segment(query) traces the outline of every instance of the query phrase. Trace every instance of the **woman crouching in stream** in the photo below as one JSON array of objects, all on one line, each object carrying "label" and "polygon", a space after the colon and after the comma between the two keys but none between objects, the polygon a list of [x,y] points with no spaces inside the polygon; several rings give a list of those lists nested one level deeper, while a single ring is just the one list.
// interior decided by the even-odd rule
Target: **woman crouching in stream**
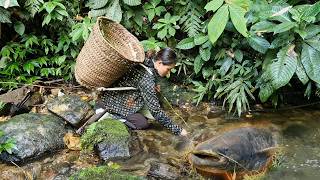
[{"label": "woman crouching in stream", "polygon": [[[109,116],[113,118],[118,119],[123,122],[132,129],[147,129],[149,125],[147,119],[154,119],[174,134],[177,135],[186,136],[187,132],[186,130],[173,123],[171,119],[167,116],[160,106],[159,100],[157,96],[156,79],[159,77],[165,77],[176,64],[176,54],[171,48],[164,48],[150,58],[146,58],[144,65],[137,65],[128,71],[124,76],[114,83],[111,87],[134,87],[131,89],[127,90],[107,90],[107,88],[102,93],[101,98],[101,102],[97,103],[101,108],[96,110],[97,115],[104,114],[102,118]],[[78,130],[78,132],[82,132],[85,125]],[[92,118],[87,122],[90,124]]]}]

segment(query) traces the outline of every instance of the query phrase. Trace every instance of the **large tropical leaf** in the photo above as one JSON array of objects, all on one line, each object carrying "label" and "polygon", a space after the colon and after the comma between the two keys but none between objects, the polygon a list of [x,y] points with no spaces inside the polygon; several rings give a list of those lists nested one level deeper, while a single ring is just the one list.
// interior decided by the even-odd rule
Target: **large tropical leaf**
[{"label": "large tropical leaf", "polygon": [[267,84],[263,84],[260,88],[259,95],[259,99],[260,97],[261,102],[266,102],[273,93],[274,91],[272,85],[269,83],[265,83]]},{"label": "large tropical leaf", "polygon": [[181,49],[190,49],[194,47],[195,47],[194,40],[194,38],[192,37],[188,38],[182,40],[177,44],[176,48]]},{"label": "large tropical leaf", "polygon": [[122,12],[119,2],[119,0],[114,0],[114,1],[108,9],[106,14],[106,18],[107,16],[108,18],[113,20],[117,22],[120,22],[122,18]]},{"label": "large tropical leaf", "polygon": [[296,74],[299,79],[304,85],[308,83],[309,81],[309,79],[301,62],[301,60],[299,60],[297,65]]},{"label": "large tropical leaf", "polygon": [[269,67],[269,71],[271,79],[271,83],[274,89],[278,89],[288,84],[292,77],[296,71],[297,65],[297,56],[295,52],[294,51],[294,45],[290,46],[288,46],[283,48],[278,52],[277,56],[277,60],[270,65]]},{"label": "large tropical leaf", "polygon": [[212,43],[215,43],[222,33],[229,19],[229,16],[228,5],[223,5],[215,14],[210,21],[208,25],[208,32],[209,38]]},{"label": "large tropical leaf", "polygon": [[256,35],[254,35],[250,37],[249,36],[248,41],[249,45],[255,50],[261,53],[266,53],[266,52],[270,46],[270,43],[265,39]]},{"label": "large tropical leaf", "polygon": [[239,33],[241,33],[244,37],[248,37],[247,29],[246,24],[246,19],[244,18],[245,12],[245,10],[238,6],[232,5],[232,3],[229,7],[230,17],[233,24]]},{"label": "large tropical leaf", "polygon": [[194,64],[194,71],[197,75],[199,73],[204,63],[201,57],[199,56],[198,55],[195,59]]},{"label": "large tropical leaf", "polygon": [[124,3],[130,6],[136,6],[141,4],[141,0],[123,0]]},{"label": "large tropical leaf", "polygon": [[309,78],[316,82],[320,84],[320,52],[316,50],[316,49],[305,43],[303,45],[301,56],[301,60],[303,67],[304,67]]},{"label": "large tropical leaf", "polygon": [[273,29],[274,34],[280,33],[288,31],[297,25],[295,22],[283,22],[283,23],[276,25]]},{"label": "large tropical leaf", "polygon": [[219,7],[223,4],[224,0],[213,0],[209,2],[209,4],[208,2],[204,8],[206,11],[211,11],[215,12],[218,8],[221,8]]},{"label": "large tropical leaf", "polygon": [[0,23],[11,23],[10,16],[11,16],[10,12],[2,7],[0,7]]},{"label": "large tropical leaf", "polygon": [[106,6],[108,2],[108,0],[89,0],[87,4],[87,6],[91,8],[92,9],[98,9],[102,8]]}]

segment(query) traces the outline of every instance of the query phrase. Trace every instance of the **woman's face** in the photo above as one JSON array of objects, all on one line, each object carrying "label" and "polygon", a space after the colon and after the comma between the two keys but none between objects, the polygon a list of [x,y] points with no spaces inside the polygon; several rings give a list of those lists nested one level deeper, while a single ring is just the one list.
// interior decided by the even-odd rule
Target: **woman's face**
[{"label": "woman's face", "polygon": [[168,65],[164,65],[161,60],[159,60],[155,62],[154,65],[154,66],[158,73],[161,77],[164,77],[170,73],[171,69],[175,67],[175,64]]}]

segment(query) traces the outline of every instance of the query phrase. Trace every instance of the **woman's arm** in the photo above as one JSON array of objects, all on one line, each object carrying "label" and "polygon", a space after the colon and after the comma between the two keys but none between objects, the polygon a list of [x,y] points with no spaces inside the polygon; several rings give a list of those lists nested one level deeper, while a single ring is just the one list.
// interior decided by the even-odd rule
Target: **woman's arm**
[{"label": "woman's arm", "polygon": [[156,95],[154,78],[151,76],[147,75],[143,77],[139,83],[138,89],[139,89],[144,100],[144,101],[151,113],[158,122],[168,129],[173,133],[177,135],[180,135],[182,130],[179,126],[174,124],[171,120],[164,112],[161,108],[160,105],[158,98]]}]

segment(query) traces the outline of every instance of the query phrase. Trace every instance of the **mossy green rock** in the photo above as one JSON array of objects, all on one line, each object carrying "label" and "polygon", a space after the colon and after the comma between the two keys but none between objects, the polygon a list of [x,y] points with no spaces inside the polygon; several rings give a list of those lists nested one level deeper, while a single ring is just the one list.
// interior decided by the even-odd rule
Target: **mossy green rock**
[{"label": "mossy green rock", "polygon": [[62,118],[69,123],[74,126],[78,126],[86,119],[92,115],[93,115],[93,112],[91,106],[86,102],[81,100],[81,98],[77,96],[71,95],[73,96],[65,95],[64,96],[60,96],[48,102],[47,107],[49,111]]},{"label": "mossy green rock", "polygon": [[48,115],[31,113],[25,114],[18,115],[12,118],[7,121],[0,124],[0,129],[6,134],[0,138],[0,144],[11,138],[15,140],[16,148],[12,150],[12,154],[8,154],[7,152],[2,152],[0,155],[0,161],[9,162],[11,161],[16,162],[21,162],[25,161],[29,159],[33,159],[38,158],[46,153],[49,153],[64,147],[63,139],[64,135],[67,131],[63,120],[53,115]]},{"label": "mossy green rock", "polygon": [[89,126],[87,130],[81,138],[81,145],[84,150],[92,150],[95,148],[98,152],[100,156],[103,160],[118,159],[130,157],[130,153],[129,146],[130,135],[125,125],[121,122],[117,120],[109,119],[105,119],[101,121],[96,122]]},{"label": "mossy green rock", "polygon": [[140,180],[144,179],[144,178],[131,175],[125,172],[123,172],[119,170],[113,169],[107,166],[99,166],[101,167],[97,167],[89,168],[81,170],[69,178],[69,180]]}]

